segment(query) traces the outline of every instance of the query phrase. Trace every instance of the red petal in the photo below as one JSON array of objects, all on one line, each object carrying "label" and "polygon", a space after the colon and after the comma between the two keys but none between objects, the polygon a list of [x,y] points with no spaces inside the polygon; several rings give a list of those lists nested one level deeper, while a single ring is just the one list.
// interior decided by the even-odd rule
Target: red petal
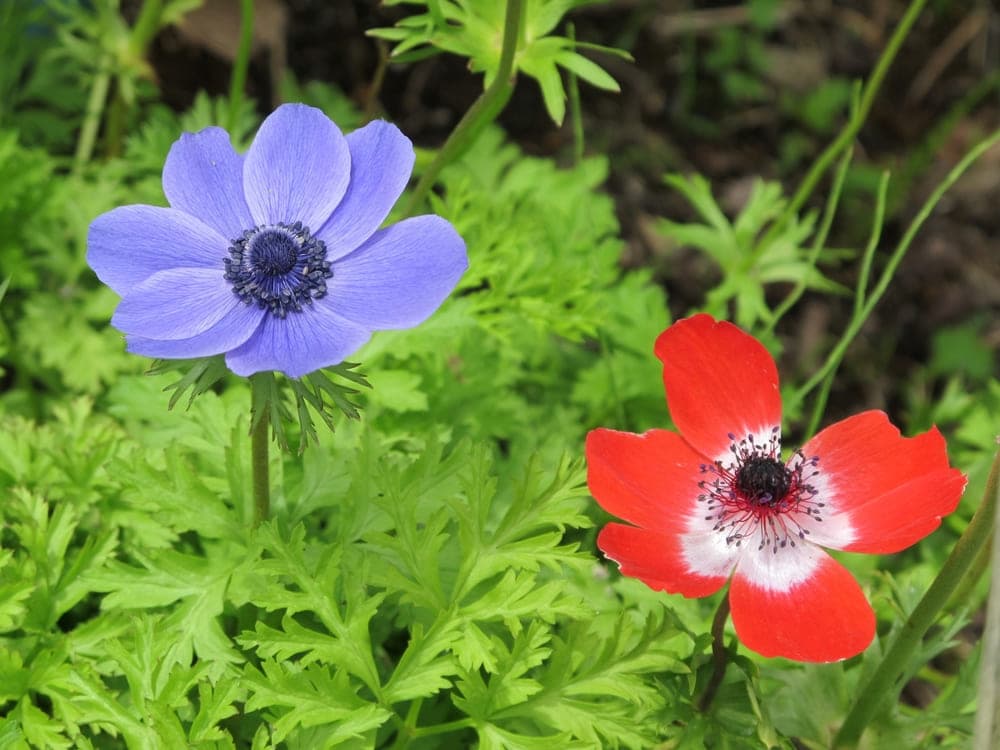
[{"label": "red petal", "polygon": [[596,543],[608,558],[618,563],[623,575],[637,578],[653,589],[682,594],[686,597],[703,597],[716,592],[724,585],[727,576],[703,576],[691,570],[684,556],[680,537],[675,534],[664,534],[610,522],[601,530]]},{"label": "red petal", "polygon": [[655,354],[664,364],[663,377],[671,415],[682,436],[696,449],[714,460],[725,456],[732,440],[727,436],[731,432],[741,438],[751,433],[768,438],[772,429],[781,425],[781,406],[776,365],[768,352],[756,339],[726,321],[716,322],[710,315],[700,314],[675,323],[660,335],[654,347]]},{"label": "red petal", "polygon": [[[868,411],[843,420],[823,430],[804,446],[803,454],[819,457],[818,476],[810,480],[818,491],[817,501],[826,502],[822,523],[812,526],[813,540],[835,548],[874,553],[896,552],[923,538],[940,524],[941,517],[953,511],[960,500],[966,481],[959,471],[949,468],[945,442],[936,428],[911,438],[903,438],[882,411]],[[852,533],[824,535],[822,531],[837,527],[846,529]]]},{"label": "red petal", "polygon": [[647,529],[680,532],[693,512],[698,494],[699,466],[705,461],[678,434],[661,430],[653,430],[641,435],[604,429],[590,431],[586,439],[587,475],[589,488],[596,500],[607,512]]},{"label": "red petal", "polygon": [[[844,567],[817,548],[811,547],[818,555],[813,562],[815,566],[810,575],[785,590],[767,587],[766,582],[756,581],[744,573],[742,559],[733,578],[729,594],[733,623],[738,637],[749,648],[767,657],[781,657],[808,662],[830,662],[849,658],[863,651],[872,641],[875,631],[875,616],[858,583]],[[788,550],[782,550],[779,557],[795,557],[783,554]]]},{"label": "red petal", "polygon": [[955,468],[927,474],[848,512],[847,516],[857,539],[841,548],[851,551],[880,554],[895,553],[917,542],[939,527],[942,518],[957,507],[967,482],[966,477]]}]

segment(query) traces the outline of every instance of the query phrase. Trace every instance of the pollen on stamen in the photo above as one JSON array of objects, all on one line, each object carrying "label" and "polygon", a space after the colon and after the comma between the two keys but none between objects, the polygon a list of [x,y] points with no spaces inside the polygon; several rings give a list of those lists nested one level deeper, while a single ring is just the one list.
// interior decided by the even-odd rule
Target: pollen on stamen
[{"label": "pollen on stamen", "polygon": [[712,474],[711,478],[699,481],[698,501],[709,511],[704,520],[714,521],[713,530],[723,534],[728,545],[740,547],[743,540],[758,534],[758,550],[769,549],[773,554],[796,545],[796,539],[803,542],[810,531],[801,525],[805,520],[820,521],[824,503],[816,502],[816,491],[812,482],[819,473],[817,457],[807,458],[798,450],[787,463],[780,461],[780,430],[773,427],[766,441],[760,442],[752,433],[739,440],[732,434],[728,453],[733,457],[728,463],[703,464],[699,467],[702,474]]}]

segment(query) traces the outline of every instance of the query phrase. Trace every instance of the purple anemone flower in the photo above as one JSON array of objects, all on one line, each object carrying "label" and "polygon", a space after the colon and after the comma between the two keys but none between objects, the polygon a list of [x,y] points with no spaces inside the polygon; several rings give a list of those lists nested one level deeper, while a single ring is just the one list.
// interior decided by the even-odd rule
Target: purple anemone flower
[{"label": "purple anemone flower", "polygon": [[298,103],[280,106],[263,123],[245,156],[234,152],[227,131],[214,126],[182,137],[170,149],[163,171],[163,188],[171,208],[142,205],[121,206],[96,218],[89,230],[87,260],[100,279],[122,297],[111,323],[125,334],[129,352],[157,358],[194,358],[224,353],[228,368],[241,376],[277,369],[294,378],[344,360],[366,342],[374,330],[409,328],[427,319],[453,289],[468,266],[464,242],[448,221],[433,215],[419,216],[379,229],[408,182],[414,159],[412,144],[394,125],[378,120],[346,136],[321,111]]}]

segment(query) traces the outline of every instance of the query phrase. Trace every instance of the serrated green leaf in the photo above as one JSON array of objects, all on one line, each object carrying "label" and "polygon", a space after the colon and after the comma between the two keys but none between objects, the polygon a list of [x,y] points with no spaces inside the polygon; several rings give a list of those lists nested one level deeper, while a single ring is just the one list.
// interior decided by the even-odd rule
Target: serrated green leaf
[{"label": "serrated green leaf", "polygon": [[328,748],[358,738],[382,725],[392,713],[378,705],[362,700],[342,673],[331,674],[327,668],[317,665],[301,669],[290,669],[271,660],[261,662],[261,671],[249,666],[244,673],[244,680],[250,691],[246,706],[247,712],[265,709],[278,712],[278,717],[274,724],[274,741],[280,742],[298,727],[315,727],[321,725],[330,725],[331,733],[327,738]]}]

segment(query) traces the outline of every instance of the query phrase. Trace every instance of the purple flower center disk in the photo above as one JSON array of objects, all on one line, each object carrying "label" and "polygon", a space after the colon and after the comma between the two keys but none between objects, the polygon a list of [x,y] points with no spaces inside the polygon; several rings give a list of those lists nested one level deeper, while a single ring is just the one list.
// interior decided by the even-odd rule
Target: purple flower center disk
[{"label": "purple flower center disk", "polygon": [[286,317],[289,312],[300,312],[315,299],[323,297],[327,292],[327,281],[333,274],[326,256],[326,246],[298,221],[293,224],[280,223],[259,226],[246,231],[232,243],[228,250],[230,257],[226,258],[224,278],[232,284],[233,291],[244,303],[266,309],[280,318]]}]

